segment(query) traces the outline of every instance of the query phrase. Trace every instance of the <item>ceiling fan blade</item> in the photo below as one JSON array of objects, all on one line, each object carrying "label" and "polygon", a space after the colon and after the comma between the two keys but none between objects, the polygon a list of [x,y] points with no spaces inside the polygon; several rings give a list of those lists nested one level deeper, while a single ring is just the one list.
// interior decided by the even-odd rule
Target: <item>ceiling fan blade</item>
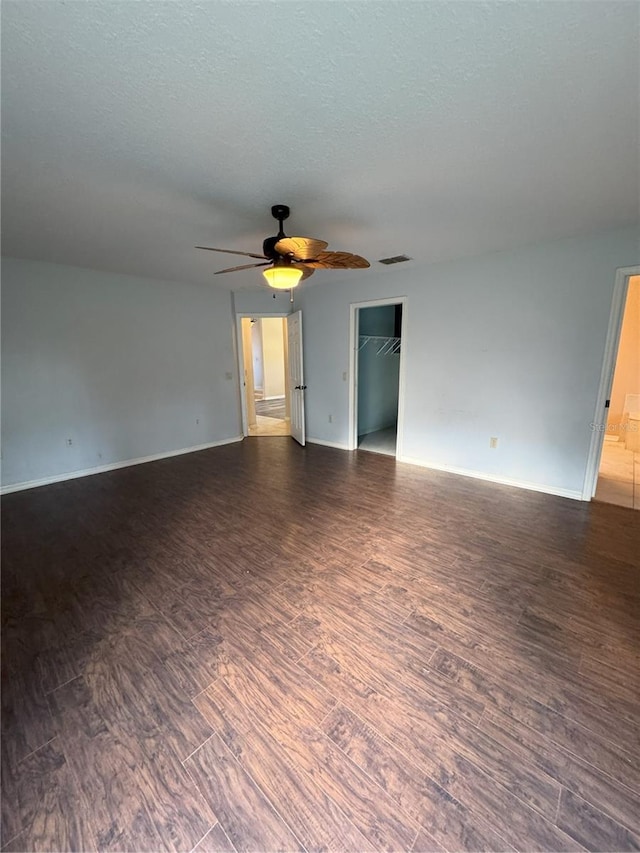
[{"label": "ceiling fan blade", "polygon": [[266,261],[262,263],[246,264],[225,269],[216,271],[214,274],[216,275],[230,272],[242,270],[259,267],[268,266],[272,263],[270,261]]},{"label": "ceiling fan blade", "polygon": [[295,265],[295,268],[302,270],[302,275],[300,280],[303,281],[309,277],[314,274],[315,270],[305,264],[300,263]]},{"label": "ceiling fan blade", "polygon": [[370,263],[361,256],[346,252],[333,252],[321,252],[312,260],[304,262],[308,266],[317,269],[362,269],[370,267]]},{"label": "ceiling fan blade", "polygon": [[201,246],[197,246],[194,248],[204,250],[218,252],[244,256],[259,259],[265,259],[265,255],[234,250],[230,250],[208,247]]},{"label": "ceiling fan blade", "polygon": [[310,259],[315,259],[319,253],[323,252],[328,246],[327,242],[313,238],[303,237],[285,237],[277,242],[275,246],[275,251],[282,255],[291,255],[298,260],[303,261]]}]

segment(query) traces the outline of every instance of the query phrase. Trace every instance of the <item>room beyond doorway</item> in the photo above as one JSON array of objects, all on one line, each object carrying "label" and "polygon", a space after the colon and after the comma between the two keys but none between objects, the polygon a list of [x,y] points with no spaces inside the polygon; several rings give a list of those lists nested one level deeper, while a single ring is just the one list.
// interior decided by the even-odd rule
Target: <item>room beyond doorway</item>
[{"label": "room beyond doorway", "polygon": [[594,499],[640,510],[640,275],[629,276],[623,309],[612,385],[609,397],[603,444]]},{"label": "room beyond doorway", "polygon": [[287,365],[287,332],[286,319],[282,317],[246,317],[241,319],[244,382],[243,407],[245,418],[245,434],[249,436],[290,436],[290,410]]}]

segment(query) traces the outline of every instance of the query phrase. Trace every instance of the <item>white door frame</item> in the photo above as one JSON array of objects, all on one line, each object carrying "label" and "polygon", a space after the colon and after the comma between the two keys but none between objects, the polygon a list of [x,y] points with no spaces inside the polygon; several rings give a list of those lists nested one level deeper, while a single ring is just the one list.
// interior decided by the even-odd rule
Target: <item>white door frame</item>
[{"label": "white door frame", "polygon": [[590,502],[596,490],[605,430],[598,428],[608,414],[606,403],[611,394],[626,300],[630,276],[640,275],[640,266],[617,268],[616,275],[600,380],[594,415],[591,424],[592,433],[581,499]]},{"label": "white door frame", "polygon": [[248,424],[248,416],[246,402],[246,391],[244,381],[244,356],[242,342],[242,319],[247,318],[251,319],[282,318],[288,317],[289,313],[256,313],[245,312],[241,313],[236,313],[236,339],[239,344],[237,348],[239,376],[239,388],[241,408],[242,428],[243,436],[247,437],[249,435]]},{"label": "white door frame", "polygon": [[350,334],[349,391],[349,429],[348,450],[356,450],[358,445],[357,427],[358,423],[357,396],[358,375],[359,309],[372,307],[402,304],[401,341],[399,372],[398,418],[397,429],[396,458],[401,458],[403,450],[405,394],[406,337],[406,316],[407,296],[398,296],[381,299],[350,303]]}]

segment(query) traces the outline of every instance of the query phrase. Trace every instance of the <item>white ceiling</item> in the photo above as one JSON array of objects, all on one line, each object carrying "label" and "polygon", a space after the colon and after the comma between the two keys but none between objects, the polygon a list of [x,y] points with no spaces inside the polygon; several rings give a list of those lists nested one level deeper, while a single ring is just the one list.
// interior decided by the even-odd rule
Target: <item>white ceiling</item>
[{"label": "white ceiling", "polygon": [[[255,270],[213,278],[212,271],[233,264],[234,257],[194,251],[197,243],[256,251],[275,227],[268,208],[279,201],[293,206],[286,232],[324,238],[332,249],[359,252],[371,260],[406,252],[418,265],[628,224],[638,219],[639,4],[635,2],[377,2],[268,2],[34,2],[3,0],[2,9],[3,254],[162,278],[243,288],[259,279]],[[305,286],[340,275],[364,276],[371,272],[319,272]]]}]

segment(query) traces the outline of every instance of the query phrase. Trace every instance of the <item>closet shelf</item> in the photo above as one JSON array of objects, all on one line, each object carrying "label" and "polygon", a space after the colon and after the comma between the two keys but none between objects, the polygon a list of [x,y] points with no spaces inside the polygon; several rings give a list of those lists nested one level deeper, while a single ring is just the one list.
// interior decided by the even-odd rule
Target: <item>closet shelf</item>
[{"label": "closet shelf", "polygon": [[358,351],[360,351],[370,344],[377,348],[376,355],[381,356],[386,355],[399,354],[401,346],[401,338],[399,337],[359,335],[359,342]]}]

